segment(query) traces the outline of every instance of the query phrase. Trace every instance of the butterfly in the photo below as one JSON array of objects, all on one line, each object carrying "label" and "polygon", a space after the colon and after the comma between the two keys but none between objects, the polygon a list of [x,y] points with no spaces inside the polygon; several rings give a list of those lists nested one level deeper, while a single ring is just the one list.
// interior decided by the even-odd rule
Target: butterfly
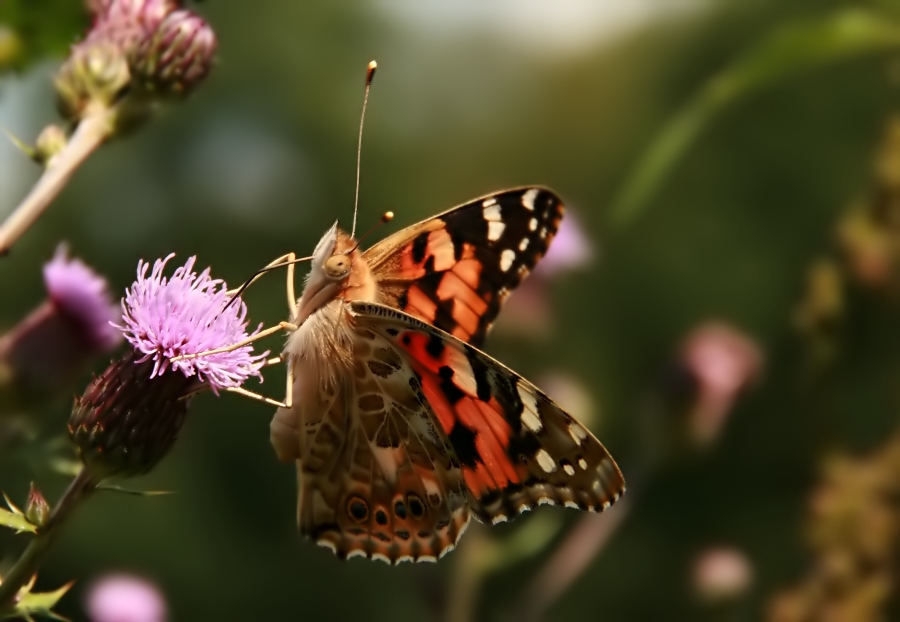
[{"label": "butterfly", "polygon": [[624,493],[625,481],[613,458],[591,432],[529,382],[479,349],[506,298],[545,254],[563,216],[564,206],[555,193],[542,187],[522,187],[482,197],[394,233],[363,253],[355,239],[334,224],[316,245],[302,294],[293,306],[290,331],[282,357],[289,365],[290,393],[271,421],[271,442],[280,461],[296,462],[299,492],[298,519],[300,532],[343,558],[363,557],[390,562],[435,561],[453,549],[472,518],[496,525],[544,503],[594,511],[604,511]]}]

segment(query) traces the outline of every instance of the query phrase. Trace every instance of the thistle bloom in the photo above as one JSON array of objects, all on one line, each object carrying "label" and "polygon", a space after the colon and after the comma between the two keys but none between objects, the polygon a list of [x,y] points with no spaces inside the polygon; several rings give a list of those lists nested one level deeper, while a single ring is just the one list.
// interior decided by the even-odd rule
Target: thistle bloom
[{"label": "thistle bloom", "polygon": [[242,300],[232,300],[223,281],[211,278],[209,269],[198,274],[194,271],[195,257],[191,258],[168,277],[162,275],[171,255],[155,262],[151,272],[149,263],[139,262],[136,282],[128,289],[122,303],[122,325],[116,325],[133,348],[123,359],[112,363],[76,401],[69,423],[70,436],[80,452],[83,461],[98,478],[114,475],[130,476],[146,472],[153,468],[171,448],[183,423],[192,395],[207,387],[214,392],[239,386],[251,376],[261,377],[259,371],[267,354],[253,354],[251,345],[220,353],[175,361],[171,358],[227,347],[247,338],[247,310]]},{"label": "thistle bloom", "polygon": [[192,257],[169,278],[163,277],[163,270],[174,253],[164,259],[156,261],[148,279],[149,264],[142,261],[138,264],[137,281],[128,289],[122,303],[124,326],[117,326],[135,350],[144,354],[137,362],[153,361],[153,371],[150,378],[162,375],[170,367],[186,376],[195,376],[217,393],[219,389],[239,386],[251,376],[261,377],[259,371],[266,353],[254,356],[250,345],[228,352],[172,362],[171,358],[221,348],[248,338],[245,304],[239,299],[229,306],[232,299],[223,280],[212,279],[208,268],[199,275],[193,271],[196,257]]},{"label": "thistle bloom", "polygon": [[102,577],[89,587],[86,602],[86,608],[90,619],[96,622],[164,622],[167,618],[166,603],[164,598],[157,587],[143,578],[125,574],[115,574]]},{"label": "thistle bloom", "polygon": [[53,259],[44,266],[44,280],[50,299],[63,316],[69,319],[79,332],[87,344],[98,351],[111,351],[122,342],[122,335],[109,324],[115,318],[115,310],[109,290],[107,281],[78,259],[69,259],[65,246],[59,246]]},{"label": "thistle bloom", "polygon": [[117,314],[106,280],[78,259],[70,258],[64,246],[60,246],[52,260],[44,266],[44,279],[49,298],[0,339],[0,393],[4,393],[8,404],[19,406],[30,397],[38,397],[52,394],[60,390],[92,359],[100,354],[110,352],[122,342],[122,335],[108,324]]}]

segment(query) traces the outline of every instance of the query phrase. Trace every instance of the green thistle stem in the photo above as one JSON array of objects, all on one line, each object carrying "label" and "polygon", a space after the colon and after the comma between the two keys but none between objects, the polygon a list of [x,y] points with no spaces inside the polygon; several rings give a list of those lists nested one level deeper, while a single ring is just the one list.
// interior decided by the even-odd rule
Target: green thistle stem
[{"label": "green thistle stem", "polygon": [[66,146],[54,159],[52,165],[47,167],[41,177],[29,193],[0,227],[0,256],[7,254],[13,245],[34,223],[43,213],[52,201],[66,185],[74,172],[102,143],[112,135],[115,128],[117,106],[110,107],[99,105],[87,111],[79,123]]},{"label": "green thistle stem", "polygon": [[55,539],[60,527],[69,517],[76,506],[96,489],[97,483],[86,468],[82,468],[72,481],[60,500],[54,508],[45,526],[39,530],[8,573],[3,577],[0,586],[0,614],[15,607],[15,599],[22,587],[28,583],[39,568]]}]

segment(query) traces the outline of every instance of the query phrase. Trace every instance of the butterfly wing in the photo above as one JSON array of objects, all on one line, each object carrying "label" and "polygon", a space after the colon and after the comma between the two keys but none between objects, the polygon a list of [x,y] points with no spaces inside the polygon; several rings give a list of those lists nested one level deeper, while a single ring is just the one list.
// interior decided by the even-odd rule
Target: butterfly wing
[{"label": "butterfly wing", "polygon": [[545,253],[558,228],[564,209],[560,198],[548,188],[525,187],[505,191],[479,198],[389,236],[363,254],[377,283],[381,303],[397,308],[467,342],[480,345],[508,295],[535,266]]},{"label": "butterfly wing", "polygon": [[613,458],[590,432],[533,385],[481,351],[406,313],[380,304],[355,302],[350,304],[352,322],[357,330],[368,331],[390,343],[408,363],[429,406],[458,459],[469,495],[469,505],[480,520],[493,523],[504,522],[540,504],[560,505],[592,511],[603,511],[624,493],[624,479]]},{"label": "butterfly wing", "polygon": [[313,378],[306,388],[299,385],[310,379],[302,374],[295,379],[295,395],[308,388],[318,397],[289,409],[278,409],[272,423],[273,442],[281,460],[297,459],[299,489],[298,518],[300,532],[344,559],[359,556],[395,563],[403,561],[434,561],[451,550],[462,534],[470,518],[467,493],[458,459],[430,409],[422,388],[410,367],[389,343],[373,333],[355,334],[352,369],[342,370],[330,384]]}]

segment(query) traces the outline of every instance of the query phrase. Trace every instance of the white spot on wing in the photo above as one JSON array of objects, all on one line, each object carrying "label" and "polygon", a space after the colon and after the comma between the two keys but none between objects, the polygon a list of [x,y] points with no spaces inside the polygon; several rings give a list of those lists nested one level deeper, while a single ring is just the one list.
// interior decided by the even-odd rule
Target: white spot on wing
[{"label": "white spot on wing", "polygon": [[493,205],[497,205],[497,200],[494,196],[489,198],[485,199],[482,204],[484,208],[487,208]]},{"label": "white spot on wing", "polygon": [[502,514],[497,514],[499,515],[493,516],[491,522],[495,525],[501,523],[507,522],[508,521],[508,517],[506,515]]},{"label": "white spot on wing", "polygon": [[533,187],[523,194],[522,199],[522,206],[529,210],[532,211],[534,210],[534,202],[538,194],[539,190]]},{"label": "white spot on wing", "polygon": [[525,389],[524,390],[520,383],[517,387],[518,394],[523,405],[523,410],[521,415],[521,419],[526,428],[535,433],[539,432],[544,428],[538,412],[538,408],[534,394]]},{"label": "white spot on wing", "polygon": [[538,220],[535,218],[531,218],[528,223],[528,227],[530,231],[534,231],[537,229],[538,225]]},{"label": "white spot on wing", "polygon": [[581,458],[577,461],[579,466],[582,470],[586,470],[588,466],[588,463],[583,459],[585,458]]},{"label": "white spot on wing", "polygon": [[565,501],[563,505],[567,508],[579,509],[580,507],[577,502],[573,501]]},{"label": "white spot on wing", "polygon": [[516,254],[513,250],[509,249],[504,249],[500,256],[500,269],[504,272],[508,271],[512,266],[514,259],[515,261]]},{"label": "white spot on wing", "polygon": [[494,199],[488,199],[483,204],[483,217],[488,221],[494,221],[498,222],[502,221],[500,206],[499,206]]},{"label": "white spot on wing", "polygon": [[536,458],[539,465],[547,474],[557,471],[557,464],[547,451],[542,448],[537,451]]},{"label": "white spot on wing", "polygon": [[568,425],[569,434],[578,445],[587,438],[587,432],[578,424],[573,422]]},{"label": "white spot on wing", "polygon": [[566,464],[563,468],[566,474],[570,476],[574,476],[575,472],[575,471],[574,467],[570,464]]},{"label": "white spot on wing", "polygon": [[488,220],[488,231],[487,236],[489,241],[496,241],[500,239],[506,227],[505,223],[501,221]]},{"label": "white spot on wing", "polygon": [[518,247],[519,251],[524,251],[526,250],[528,246],[530,241],[529,238],[523,238],[520,243]]}]

